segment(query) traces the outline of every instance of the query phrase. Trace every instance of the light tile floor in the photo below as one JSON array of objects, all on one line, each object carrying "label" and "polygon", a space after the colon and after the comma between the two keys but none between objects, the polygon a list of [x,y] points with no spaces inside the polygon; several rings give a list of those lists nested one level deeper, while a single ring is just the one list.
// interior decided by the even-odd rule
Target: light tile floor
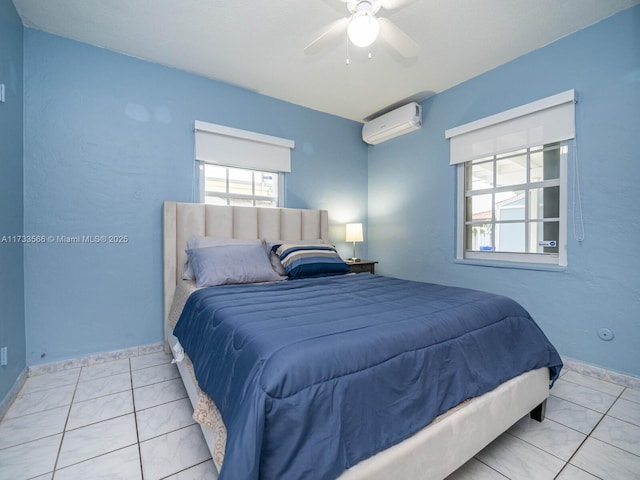
[{"label": "light tile floor", "polygon": [[[168,479],[174,480],[213,479],[217,476],[198,425],[191,418],[192,410],[176,368],[167,355],[156,353],[28,378],[17,399],[0,424],[0,480],[36,479],[41,480],[102,479],[145,480]],[[640,391],[568,371],[556,382],[548,402],[546,420],[540,424],[525,417],[451,476],[447,480],[547,480],[640,479]]]}]

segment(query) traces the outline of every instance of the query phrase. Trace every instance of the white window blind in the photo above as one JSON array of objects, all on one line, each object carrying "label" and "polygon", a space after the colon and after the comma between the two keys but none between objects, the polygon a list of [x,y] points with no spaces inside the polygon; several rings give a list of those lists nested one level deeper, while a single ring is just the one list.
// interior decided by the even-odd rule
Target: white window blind
[{"label": "white window blind", "polygon": [[233,167],[274,172],[291,172],[291,150],[295,145],[294,141],[286,139],[199,121],[195,121],[195,160],[202,162]]},{"label": "white window blind", "polygon": [[445,131],[445,137],[451,140],[450,149],[450,164],[453,165],[480,158],[575,138],[575,90],[570,90],[565,92],[472,122]]}]

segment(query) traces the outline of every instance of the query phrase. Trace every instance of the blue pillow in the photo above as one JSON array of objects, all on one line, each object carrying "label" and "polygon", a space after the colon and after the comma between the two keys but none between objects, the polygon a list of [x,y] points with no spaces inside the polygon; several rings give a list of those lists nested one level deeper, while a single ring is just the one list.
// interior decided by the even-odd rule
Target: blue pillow
[{"label": "blue pillow", "polygon": [[[228,245],[258,245],[262,244],[262,240],[251,240],[243,239],[223,238],[209,237],[197,235],[191,235],[187,241],[187,249],[192,249]],[[193,271],[188,259],[183,266],[182,278],[186,280],[191,280],[195,279]]]},{"label": "blue pillow", "polygon": [[293,279],[319,276],[324,275],[333,275],[349,273],[350,269],[345,263],[332,245],[327,244],[305,245],[285,243],[281,245],[275,245],[271,248],[279,257],[282,265],[289,278]]},{"label": "blue pillow", "polygon": [[226,284],[238,284],[274,281],[284,279],[273,270],[266,251],[262,245],[225,245],[219,246],[190,249],[186,250],[187,255],[194,272],[197,287],[221,285]]}]

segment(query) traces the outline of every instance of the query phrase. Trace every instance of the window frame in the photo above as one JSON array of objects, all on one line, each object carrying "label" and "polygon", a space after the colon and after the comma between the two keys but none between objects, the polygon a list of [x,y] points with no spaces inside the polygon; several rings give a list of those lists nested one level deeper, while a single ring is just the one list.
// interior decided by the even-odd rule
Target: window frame
[{"label": "window frame", "polygon": [[[277,172],[239,167],[229,165],[215,164],[211,164],[204,162],[199,162],[199,181],[200,203],[206,203],[207,192],[206,187],[206,173],[205,175],[206,165],[210,165],[226,169],[226,192],[216,192],[213,196],[225,199],[228,205],[232,205],[231,200],[234,199],[251,200],[254,207],[265,208],[271,208],[275,207],[280,208],[284,207],[284,190],[285,177],[284,172]],[[270,173],[277,177],[277,194],[275,205],[256,205],[256,201],[266,200],[270,200],[270,197],[255,195],[255,175],[260,173]],[[241,170],[252,173],[252,195],[240,194],[234,194],[229,192],[229,169]]]},{"label": "window frame", "polygon": [[[529,177],[531,169],[527,168],[527,180],[525,184],[511,185],[506,188],[516,190],[524,186],[527,192],[535,188],[540,188],[548,186],[559,186],[559,216],[557,220],[559,224],[558,253],[539,253],[480,251],[465,250],[467,194],[466,190],[465,173],[467,165],[477,160],[471,160],[457,164],[457,190],[456,194],[457,204],[456,260],[461,261],[496,263],[500,266],[530,265],[535,266],[554,266],[563,267],[567,266],[567,193],[568,161],[570,145],[568,141],[561,141],[560,146],[559,179],[551,181],[547,180],[531,182]],[[481,192],[496,192],[504,189],[505,187],[497,187],[494,186]],[[525,218],[524,222],[531,221],[526,202],[525,207]],[[489,156],[495,161],[503,157],[504,153]],[[527,148],[528,166],[531,151],[532,147]],[[492,215],[492,226],[496,222]],[[517,151],[511,152],[515,155]]]},{"label": "window frame", "polygon": [[[229,169],[230,168],[252,172],[252,189],[255,189],[255,172],[270,173],[277,176],[278,188],[275,206],[281,208],[285,207],[285,174],[291,172],[291,150],[296,146],[293,140],[196,120],[194,128],[194,165],[192,194],[194,198],[198,197],[201,203],[205,203],[206,198],[205,173],[205,163]],[[251,199],[254,206],[268,208],[273,206],[255,204],[256,200],[264,200],[261,196],[241,194],[229,194],[229,174],[227,169],[226,191],[222,196],[229,206],[231,198],[246,199]]]}]

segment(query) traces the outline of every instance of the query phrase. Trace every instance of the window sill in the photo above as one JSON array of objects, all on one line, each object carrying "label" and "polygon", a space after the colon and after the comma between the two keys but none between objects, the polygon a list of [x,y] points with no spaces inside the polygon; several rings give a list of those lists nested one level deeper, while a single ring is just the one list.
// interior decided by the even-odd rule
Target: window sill
[{"label": "window sill", "polygon": [[465,265],[481,266],[493,268],[497,268],[520,269],[524,270],[547,271],[562,272],[566,271],[566,266],[562,266],[546,264],[520,263],[516,262],[507,262],[483,260],[461,259],[454,259],[454,263]]}]

